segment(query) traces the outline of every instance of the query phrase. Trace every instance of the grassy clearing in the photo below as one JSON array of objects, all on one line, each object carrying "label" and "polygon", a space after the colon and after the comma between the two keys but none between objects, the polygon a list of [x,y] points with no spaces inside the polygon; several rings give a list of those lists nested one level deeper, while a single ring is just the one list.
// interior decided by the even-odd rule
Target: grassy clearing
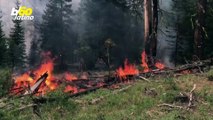
[{"label": "grassy clearing", "polygon": [[[138,81],[132,84],[130,88],[124,91],[116,93],[114,91],[116,90],[103,89],[93,92],[89,94],[74,98],[66,99],[66,95],[60,91],[60,90],[47,95],[47,97],[52,97],[57,99],[56,101],[52,101],[42,104],[35,109],[30,108],[20,111],[18,110],[8,111],[4,109],[0,109],[0,120],[29,120],[27,119],[35,120],[39,119],[48,120],[90,120],[150,120],[154,120],[152,119],[161,120],[181,120],[185,119],[190,120],[213,120],[213,82],[208,80],[208,76],[213,75],[213,70],[207,73],[202,75],[187,75],[179,77],[171,78],[162,77],[156,78],[152,78],[151,83],[149,83],[142,81]],[[158,107],[159,104],[164,103],[168,103],[172,104],[175,100],[175,96],[182,92],[189,92],[192,88],[194,84],[197,84],[197,87],[195,91],[197,101],[195,102],[196,107],[192,110],[189,111],[177,109],[170,109],[166,107]],[[10,99],[11,103],[17,105],[17,108],[20,107],[20,103],[19,99]],[[31,98],[26,98],[26,104],[31,101]],[[100,98],[102,99],[96,102],[91,102],[95,99]],[[146,92],[146,90],[150,90],[155,92]]]}]

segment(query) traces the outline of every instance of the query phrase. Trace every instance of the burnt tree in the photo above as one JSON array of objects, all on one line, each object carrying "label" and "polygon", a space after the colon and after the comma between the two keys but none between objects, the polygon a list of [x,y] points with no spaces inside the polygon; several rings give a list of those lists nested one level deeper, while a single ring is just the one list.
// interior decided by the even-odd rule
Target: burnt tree
[{"label": "burnt tree", "polygon": [[149,63],[154,64],[154,59],[153,59],[156,55],[157,36],[158,17],[158,0],[144,0],[144,42],[145,50],[148,56],[148,62],[151,62]]},{"label": "burnt tree", "polygon": [[204,55],[204,47],[205,31],[205,20],[206,8],[207,0],[198,0],[197,3],[197,17],[195,23],[194,41],[195,43],[195,56],[196,54],[199,59],[203,59]]},{"label": "burnt tree", "polygon": [[150,46],[150,42],[151,28],[151,0],[144,0],[144,44],[145,52],[147,53],[148,57],[149,58],[145,58],[149,61],[148,62],[152,61],[149,59],[151,58],[150,55],[151,57],[150,52],[150,48],[149,50]]}]

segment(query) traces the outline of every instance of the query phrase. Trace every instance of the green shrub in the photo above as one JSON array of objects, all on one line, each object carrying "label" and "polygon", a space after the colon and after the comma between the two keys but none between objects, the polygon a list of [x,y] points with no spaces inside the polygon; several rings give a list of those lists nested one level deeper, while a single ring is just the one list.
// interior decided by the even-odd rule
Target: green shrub
[{"label": "green shrub", "polygon": [[11,86],[12,82],[11,78],[11,74],[10,70],[6,69],[2,69],[1,71],[0,69],[0,97],[1,97],[7,94]]}]

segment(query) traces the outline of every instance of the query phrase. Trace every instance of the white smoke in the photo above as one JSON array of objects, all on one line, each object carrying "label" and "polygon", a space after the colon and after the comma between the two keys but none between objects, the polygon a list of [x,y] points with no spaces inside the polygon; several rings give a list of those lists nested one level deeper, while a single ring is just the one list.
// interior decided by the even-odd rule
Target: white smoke
[{"label": "white smoke", "polygon": [[159,21],[157,37],[158,41],[157,42],[157,58],[161,60],[167,67],[173,68],[174,66],[174,56],[176,44],[177,36],[177,18],[178,14],[176,10],[174,8],[174,0],[160,0],[159,2],[159,6],[161,10],[160,14],[159,15]]},{"label": "white smoke", "polygon": [[[21,4],[21,6],[25,6],[33,8],[34,14],[35,12],[37,13],[32,15],[34,15],[34,20],[32,21],[25,21],[23,22],[25,31],[25,38],[26,50],[27,54],[29,53],[31,40],[32,40],[32,34],[34,34],[34,27],[33,25],[35,21],[38,22],[40,22],[45,9],[46,5],[48,2],[48,0],[18,0]],[[16,0],[0,0],[0,11],[2,11],[2,15],[3,29],[7,37],[9,36],[11,28],[13,27],[13,23],[12,21],[11,12],[12,8],[16,7],[15,2],[16,4]],[[77,10],[78,6],[79,6],[80,0],[73,0],[73,9],[76,10]]]}]

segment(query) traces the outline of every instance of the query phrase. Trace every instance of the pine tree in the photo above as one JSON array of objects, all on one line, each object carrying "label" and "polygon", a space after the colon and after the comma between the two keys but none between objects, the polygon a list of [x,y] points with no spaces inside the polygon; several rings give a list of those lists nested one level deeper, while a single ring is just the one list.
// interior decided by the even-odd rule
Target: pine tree
[{"label": "pine tree", "polygon": [[[20,20],[13,20],[14,26],[11,30],[10,37],[9,45],[9,49],[10,63],[12,68],[19,67],[24,67],[25,65],[26,60],[25,43],[24,32],[24,28],[22,26],[22,21]],[[19,8],[19,4],[17,1],[17,8]]]},{"label": "pine tree", "polygon": [[[5,35],[2,29],[3,25],[2,26],[2,22],[0,19],[0,67],[5,66],[7,62],[7,51],[6,40]],[[1,15],[0,18],[1,20]],[[0,12],[1,14],[1,10]]]},{"label": "pine tree", "polygon": [[73,31],[72,26],[73,22],[72,15],[73,13],[71,8],[72,4],[71,5],[71,0],[50,0],[45,11],[45,13],[43,16],[43,22],[41,25],[41,30],[40,28],[41,34],[41,49],[44,51],[48,51],[52,52],[53,56],[56,56],[58,59],[56,61],[59,65],[60,69],[64,69],[66,63],[70,61],[71,57],[73,57],[73,53],[75,44],[75,34]]}]

